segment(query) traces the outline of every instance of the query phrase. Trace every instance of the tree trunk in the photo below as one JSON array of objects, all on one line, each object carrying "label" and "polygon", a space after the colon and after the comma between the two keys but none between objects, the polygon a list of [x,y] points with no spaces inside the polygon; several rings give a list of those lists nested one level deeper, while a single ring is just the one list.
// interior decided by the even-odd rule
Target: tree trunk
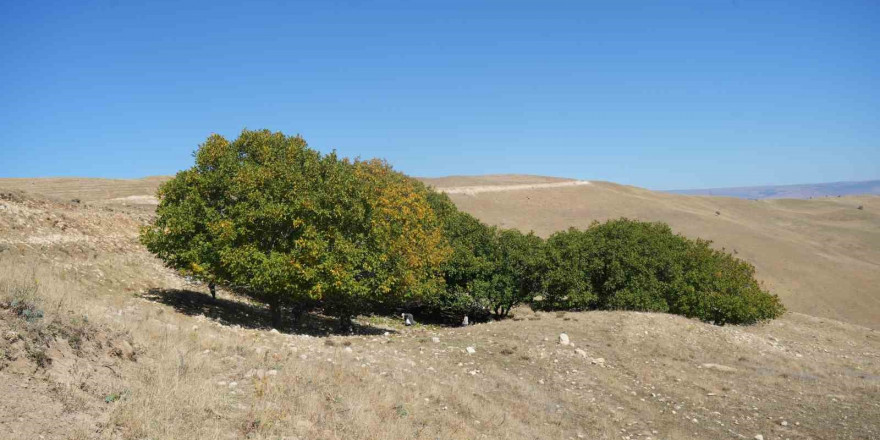
[{"label": "tree trunk", "polygon": [[352,322],[351,315],[347,314],[341,314],[339,317],[339,329],[341,333],[347,333],[351,332],[352,328]]},{"label": "tree trunk", "polygon": [[279,301],[277,299],[270,302],[270,310],[272,322],[272,326],[277,329],[281,331],[282,322],[281,309]]},{"label": "tree trunk", "polygon": [[215,283],[211,282],[209,282],[208,286],[213,299],[216,299],[216,288]]}]

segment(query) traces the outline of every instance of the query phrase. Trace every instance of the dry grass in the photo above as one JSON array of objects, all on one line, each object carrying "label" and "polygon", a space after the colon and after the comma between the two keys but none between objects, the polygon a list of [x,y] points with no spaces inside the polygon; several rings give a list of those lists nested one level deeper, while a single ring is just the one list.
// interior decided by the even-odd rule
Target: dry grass
[{"label": "dry grass", "polygon": [[[45,320],[69,322],[74,317],[87,317],[92,346],[77,354],[63,334],[49,342],[50,368],[38,369],[25,357],[17,368],[0,368],[0,430],[3,438],[236,439],[291,439],[656,438],[773,438],[875,438],[880,436],[880,337],[875,331],[854,325],[793,313],[771,323],[750,327],[716,327],[675,316],[639,313],[534,313],[525,309],[515,310],[515,319],[463,328],[405,327],[391,318],[360,317],[363,334],[315,336],[267,331],[264,309],[221,291],[217,303],[200,287],[188,285],[162,267],[135,242],[139,215],[37,200],[0,201],[0,238],[6,246],[0,253],[0,279],[23,283],[38,280],[37,302],[44,305]],[[84,236],[81,240],[31,240],[53,234]],[[24,325],[19,317],[0,314],[0,325]],[[321,335],[321,317],[314,316],[307,333]],[[561,332],[568,333],[573,345],[557,344]],[[136,350],[133,359],[126,355],[123,340]],[[63,231],[48,217],[63,218]]]},{"label": "dry grass", "polygon": [[[676,231],[688,236],[712,239],[718,248],[723,248],[756,265],[758,276],[770,290],[779,295],[789,310],[826,317],[880,329],[880,196],[855,196],[802,200],[767,200],[755,201],[722,197],[688,196],[663,193],[605,182],[592,182],[588,185],[515,191],[449,195],[458,207],[491,224],[535,232],[542,236],[573,226],[585,228],[593,221],[602,221],[623,216],[641,220],[666,222]],[[441,189],[497,184],[499,176],[423,179]],[[547,183],[545,179],[525,176],[512,180],[506,175],[508,184]]]}]

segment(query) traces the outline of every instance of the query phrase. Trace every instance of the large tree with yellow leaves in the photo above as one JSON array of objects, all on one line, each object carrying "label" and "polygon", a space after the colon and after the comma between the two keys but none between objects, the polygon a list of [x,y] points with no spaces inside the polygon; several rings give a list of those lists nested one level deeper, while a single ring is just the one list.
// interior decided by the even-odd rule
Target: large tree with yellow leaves
[{"label": "large tree with yellow leaves", "polygon": [[266,131],[245,131],[234,142],[213,134],[195,153],[195,165],[160,187],[156,221],[142,230],[141,241],[167,265],[208,282],[217,283],[269,304],[278,325],[281,307],[317,303],[338,317],[344,329],[350,327],[350,317],[376,304],[392,304],[436,294],[443,282],[436,270],[451,253],[439,223],[427,201],[427,190],[422,184],[399,173],[382,161],[351,161],[310,149],[301,137]]}]

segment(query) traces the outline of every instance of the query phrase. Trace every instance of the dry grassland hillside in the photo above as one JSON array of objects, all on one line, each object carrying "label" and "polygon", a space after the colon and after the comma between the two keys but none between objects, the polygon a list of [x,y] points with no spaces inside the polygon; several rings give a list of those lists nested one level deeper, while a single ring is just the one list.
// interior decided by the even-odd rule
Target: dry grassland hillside
[{"label": "dry grassland hillside", "polygon": [[[163,267],[137,243],[137,228],[151,218],[144,204],[82,195],[70,188],[53,199],[6,189],[0,183],[0,307],[0,439],[578,439],[754,439],[868,439],[880,437],[880,334],[863,326],[792,312],[773,322],[747,327],[718,327],[671,315],[621,312],[535,313],[525,308],[514,311],[514,319],[462,328],[421,325],[405,327],[395,319],[359,316],[355,335],[332,334],[333,322],[319,314],[271,331],[267,309],[222,290],[214,302],[203,286],[191,285]],[[545,235],[565,224],[586,225],[585,211],[599,219],[624,215],[643,218],[665,195],[603,183],[587,185],[452,194],[461,207],[499,225],[529,227]],[[870,256],[871,248],[846,242],[863,221],[842,209],[854,199],[829,201],[818,209],[837,214],[820,221],[817,208],[787,202],[756,208],[756,216],[776,211],[795,212],[813,220],[775,227],[777,239],[799,249],[818,248],[834,234],[823,232],[808,246],[795,247],[795,238],[839,221],[842,234],[823,251],[832,255],[844,249]],[[684,233],[682,225],[697,224],[694,235],[711,237],[713,222],[756,225],[744,220],[750,211],[734,214],[735,201],[670,196],[668,202],[683,212],[666,219]],[[132,189],[114,190],[91,186],[84,194],[107,192],[110,199],[150,194],[156,183],[144,181]],[[735,246],[742,257],[756,258],[773,246],[751,247],[774,234],[762,229],[759,237]],[[560,181],[505,177],[507,185],[546,184]],[[494,186],[501,180],[474,180],[458,186]],[[526,197],[520,209],[505,211],[515,197]],[[560,333],[567,333],[571,344],[559,344]],[[603,199],[619,208],[601,208]]]},{"label": "dry grassland hillside", "polygon": [[[756,265],[758,276],[772,292],[778,294],[790,310],[845,321],[880,329],[880,196],[853,196],[804,200],[781,199],[760,201],[720,197],[675,195],[605,182],[591,182],[587,185],[560,185],[560,180],[526,176],[481,176],[421,180],[441,190],[452,189],[448,193],[458,207],[491,224],[535,232],[542,236],[571,227],[586,227],[592,222],[621,217],[666,222],[676,231],[692,238],[699,237],[713,240],[717,245]],[[511,184],[536,186],[514,191],[461,191],[461,187],[475,187]]]}]

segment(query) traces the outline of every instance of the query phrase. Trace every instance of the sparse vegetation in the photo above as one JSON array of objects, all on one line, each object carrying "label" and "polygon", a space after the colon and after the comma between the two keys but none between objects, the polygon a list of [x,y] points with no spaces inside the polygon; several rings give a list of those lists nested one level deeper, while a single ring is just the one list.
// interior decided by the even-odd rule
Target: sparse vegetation
[{"label": "sparse vegetation", "polygon": [[30,323],[36,322],[43,318],[44,314],[43,310],[39,307],[37,297],[38,285],[35,280],[31,279],[25,282],[17,280],[0,280],[0,307],[8,309],[16,315],[21,317]]}]

